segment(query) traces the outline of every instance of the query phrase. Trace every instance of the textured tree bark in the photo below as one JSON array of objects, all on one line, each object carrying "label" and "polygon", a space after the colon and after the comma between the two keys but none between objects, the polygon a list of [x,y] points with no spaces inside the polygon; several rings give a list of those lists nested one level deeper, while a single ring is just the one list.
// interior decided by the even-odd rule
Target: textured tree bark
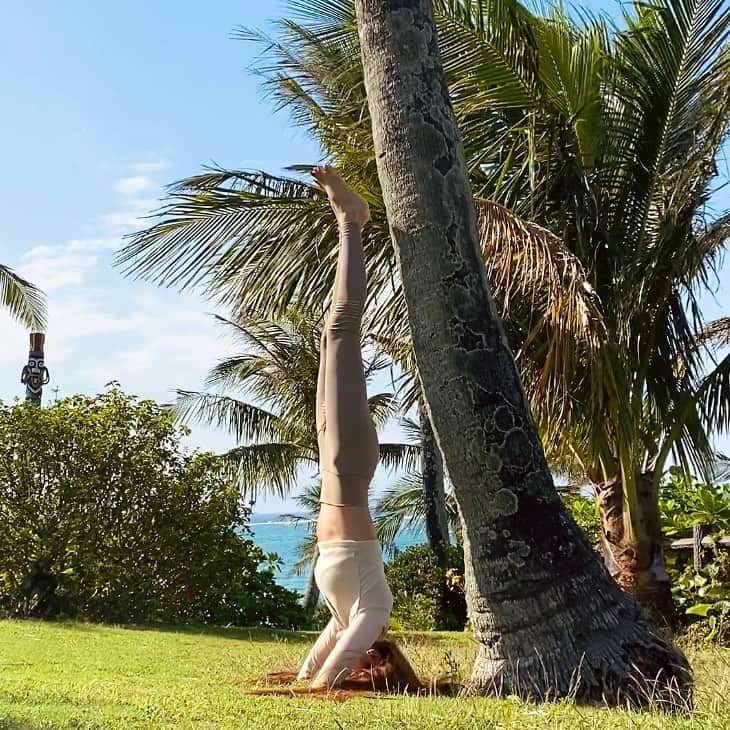
[{"label": "textured tree bark", "polygon": [[302,605],[306,615],[309,619],[313,616],[320,596],[320,592],[314,577],[314,566],[309,574],[308,583],[302,601]]},{"label": "textured tree bark", "polygon": [[474,691],[545,699],[573,694],[582,700],[645,703],[650,700],[680,706],[691,695],[691,673],[685,657],[641,619],[637,603],[618,588],[558,498],[500,321],[493,306],[478,245],[474,210],[462,148],[441,66],[430,0],[356,0],[363,64],[379,174],[406,297],[418,369],[431,420],[452,481],[462,517],[469,615],[480,644],[470,683]]},{"label": "textured tree bark", "polygon": [[639,480],[637,499],[641,514],[642,534],[627,538],[625,527],[626,516],[623,501],[623,489],[620,479],[593,485],[602,524],[602,553],[606,567],[613,578],[623,590],[633,595],[646,612],[659,624],[674,629],[678,623],[678,616],[671,592],[671,586],[665,566],[658,503],[655,493],[653,474],[642,474]]},{"label": "textured tree bark", "polygon": [[449,544],[449,529],[445,503],[444,475],[442,455],[436,442],[432,426],[424,404],[419,403],[419,414],[421,433],[421,456],[422,480],[425,508],[425,518],[427,539],[440,565],[445,565],[446,559],[445,546]]}]

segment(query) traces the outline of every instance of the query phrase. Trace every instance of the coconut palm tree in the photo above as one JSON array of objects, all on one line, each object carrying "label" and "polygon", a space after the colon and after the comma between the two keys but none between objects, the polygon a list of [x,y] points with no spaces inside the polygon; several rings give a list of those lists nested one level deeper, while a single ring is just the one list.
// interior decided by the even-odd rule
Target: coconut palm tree
[{"label": "coconut palm tree", "polygon": [[[320,344],[322,333],[321,319],[294,308],[276,321],[254,316],[233,321],[218,317],[218,321],[232,334],[242,351],[221,361],[210,372],[206,382],[215,392],[177,391],[176,411],[181,420],[193,420],[227,430],[240,443],[220,457],[226,469],[239,486],[243,496],[253,499],[263,494],[285,497],[292,495],[300,484],[303,469],[317,469],[318,449],[315,420],[315,408]],[[380,443],[381,463],[389,469],[412,467],[418,458],[418,448],[407,444]],[[382,427],[398,407],[392,393],[380,392],[369,397],[370,412],[376,427]],[[385,366],[387,361],[376,353],[364,367],[368,381]],[[301,500],[312,491],[305,489]]]},{"label": "coconut palm tree", "polygon": [[[607,40],[603,26],[592,24],[580,31],[560,14],[533,27],[533,48],[539,63],[530,79],[541,90],[558,126],[545,125],[540,105],[521,107],[535,140],[522,156],[494,152],[478,192],[520,211],[532,210],[531,218],[560,238],[564,252],[576,260],[595,305],[593,336],[572,345],[541,325],[540,317],[562,318],[567,313],[550,311],[509,312],[523,378],[552,463],[586,475],[595,488],[602,516],[604,553],[617,581],[671,621],[671,596],[662,557],[658,502],[659,484],[669,457],[704,472],[712,465],[711,433],[728,425],[730,357],[706,366],[708,353],[699,336],[704,326],[696,294],[709,286],[710,274],[728,234],[726,215],[712,224],[706,221],[716,159],[726,135],[730,109],[730,50],[727,45],[730,17],[715,0],[656,0],[636,6],[626,17],[627,28]],[[516,268],[497,271],[489,258],[490,232],[482,233],[494,288],[529,297]],[[473,42],[488,32],[474,14],[463,14],[460,27],[471,29]],[[520,130],[506,131],[507,150],[519,144]],[[522,172],[529,161],[530,178]]]},{"label": "coconut palm tree", "polygon": [[39,289],[6,266],[0,265],[0,305],[15,319],[29,329],[40,330],[45,327],[46,317],[46,308],[43,294]]},{"label": "coconut palm tree", "polygon": [[576,695],[584,699],[645,703],[649,697],[637,687],[636,662],[641,662],[661,700],[672,703],[690,698],[691,680],[685,658],[641,620],[636,603],[615,585],[557,495],[519,375],[490,295],[478,244],[476,218],[463,149],[441,62],[431,0],[385,3],[380,0],[355,0],[365,79],[380,181],[397,252],[419,374],[432,423],[444,455],[462,518],[466,593],[469,617],[480,645],[470,681],[474,690],[536,697]]},{"label": "coconut palm tree", "polygon": [[[669,458],[697,471],[712,461],[712,431],[728,425],[730,359],[719,359],[706,373],[707,345],[698,335],[705,327],[696,294],[711,287],[710,273],[730,234],[730,218],[707,219],[716,158],[727,131],[729,78],[728,21],[720,0],[654,0],[629,7],[622,30],[591,19],[578,25],[557,9],[538,17],[514,0],[437,0],[434,5],[442,56],[477,204],[477,223],[490,283],[552,466],[594,484],[602,512],[606,558],[619,584],[671,616],[670,596],[662,566],[656,489]],[[202,282],[212,296],[229,305],[275,313],[300,294],[315,306],[325,300],[334,275],[336,231],[325,202],[314,188],[291,177],[215,169],[175,185],[159,223],[135,236],[118,260],[140,276],[181,286]],[[369,279],[368,332],[400,343],[396,361],[406,363],[410,344],[407,317],[377,175],[352,1],[290,2],[301,22],[282,20],[280,37],[270,38],[244,30],[241,37],[265,44],[261,68],[273,98],[318,140],[324,150],[368,200],[374,219],[364,238]]]}]

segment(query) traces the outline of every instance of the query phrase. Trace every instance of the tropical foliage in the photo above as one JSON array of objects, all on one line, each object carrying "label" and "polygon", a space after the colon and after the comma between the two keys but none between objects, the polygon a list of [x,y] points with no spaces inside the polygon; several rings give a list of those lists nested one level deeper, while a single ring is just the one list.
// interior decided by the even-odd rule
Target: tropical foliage
[{"label": "tropical foliage", "polygon": [[428,545],[415,545],[406,548],[394,556],[386,565],[386,577],[394,598],[390,624],[394,629],[427,631],[436,630],[463,630],[467,620],[466,602],[464,592],[464,557],[460,548],[448,545],[446,566],[439,565],[436,556]]},{"label": "tropical foliage", "polygon": [[29,329],[40,330],[44,329],[46,318],[46,310],[44,297],[41,291],[31,283],[18,275],[8,267],[0,265],[0,307],[4,308],[11,316]]},{"label": "tropical foliage", "polygon": [[[294,308],[276,321],[259,317],[243,317],[236,321],[216,318],[233,336],[240,351],[216,364],[209,373],[206,384],[219,392],[179,391],[175,410],[181,419],[199,421],[229,431],[240,444],[220,457],[243,495],[252,498],[264,493],[281,497],[292,495],[299,483],[303,469],[317,470],[318,452],[315,411],[322,319]],[[390,468],[412,465],[417,457],[417,448],[405,444],[380,443],[381,463]],[[398,407],[392,393],[382,392],[369,396],[369,411],[377,428],[381,428]],[[376,353],[364,366],[367,381],[388,364],[382,356]]]},{"label": "tropical foliage", "polygon": [[[539,16],[514,0],[436,0],[435,7],[442,55],[477,203],[478,223],[488,274],[552,465],[597,487],[606,549],[615,574],[627,589],[654,580],[660,535],[657,501],[661,476],[670,457],[693,471],[705,471],[712,460],[711,433],[730,424],[730,356],[718,356],[709,343],[722,324],[704,322],[697,295],[712,286],[711,274],[730,233],[729,216],[710,216],[717,156],[726,137],[730,102],[729,17],[721,0],[653,0],[627,5],[623,29],[590,17],[577,22],[556,7]],[[229,170],[212,170],[174,185],[158,223],[137,235],[119,255],[119,263],[139,276],[182,286],[202,284],[212,297],[240,312],[250,308],[278,317],[296,297],[320,307],[330,292],[336,256],[336,230],[325,201],[313,187],[294,178]],[[324,152],[369,201],[373,217],[364,240],[369,280],[367,330],[406,371],[413,368],[406,313],[377,177],[352,2],[294,1],[275,38],[243,29],[239,36],[263,48],[259,67],[272,98],[320,143]]]},{"label": "tropical foliage", "polygon": [[139,401],[114,389],[96,397],[74,396],[42,409],[27,403],[0,407],[0,581],[0,613],[13,616],[48,618],[63,616],[117,622],[161,621],[297,627],[305,621],[296,594],[275,584],[275,556],[267,556],[248,538],[248,510],[242,507],[237,489],[221,475],[217,457],[211,454],[185,455],[179,445],[182,430],[175,427],[170,412],[152,401]]}]

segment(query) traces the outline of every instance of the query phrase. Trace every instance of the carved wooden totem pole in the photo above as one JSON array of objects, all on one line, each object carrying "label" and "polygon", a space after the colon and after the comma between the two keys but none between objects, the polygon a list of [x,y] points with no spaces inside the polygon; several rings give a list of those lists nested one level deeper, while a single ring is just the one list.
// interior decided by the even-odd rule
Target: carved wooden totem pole
[{"label": "carved wooden totem pole", "polygon": [[44,347],[45,335],[42,333],[30,333],[30,344],[28,362],[23,368],[21,376],[21,383],[25,384],[26,388],[26,400],[40,405],[41,403],[43,386],[49,382],[49,373],[44,364]]}]

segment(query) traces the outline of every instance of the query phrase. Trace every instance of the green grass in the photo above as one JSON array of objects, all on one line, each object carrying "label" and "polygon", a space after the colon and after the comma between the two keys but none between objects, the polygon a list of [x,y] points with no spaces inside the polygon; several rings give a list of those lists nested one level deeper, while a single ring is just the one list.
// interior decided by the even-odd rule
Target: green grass
[{"label": "green grass", "polygon": [[[109,627],[72,623],[49,624],[0,620],[0,730],[36,730],[42,728],[235,728],[242,730],[270,728],[318,730],[366,728],[450,730],[472,728],[481,730],[540,729],[672,730],[682,728],[713,729],[730,728],[730,650],[711,649],[689,652],[697,674],[696,710],[689,716],[668,718],[658,714],[580,707],[568,703],[531,705],[513,699],[447,698],[362,698],[340,702],[304,698],[246,696],[247,680],[267,672],[295,669],[313,638],[312,634],[218,629],[177,630]],[[474,641],[466,634],[404,634],[399,637],[414,665],[425,676],[435,676],[454,666],[466,677],[474,654]]]}]

